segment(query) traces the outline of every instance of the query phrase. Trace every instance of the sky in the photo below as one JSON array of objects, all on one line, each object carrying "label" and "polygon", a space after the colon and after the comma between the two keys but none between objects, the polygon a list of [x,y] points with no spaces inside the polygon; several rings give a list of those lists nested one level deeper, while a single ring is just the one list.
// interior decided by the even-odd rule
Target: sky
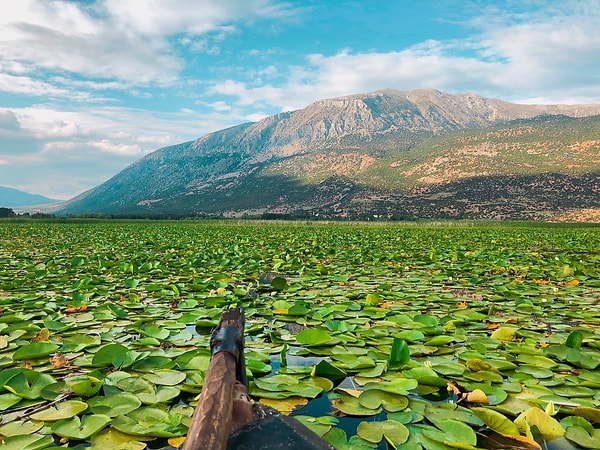
[{"label": "sky", "polygon": [[468,92],[518,103],[600,103],[600,0],[113,0],[0,0],[0,185],[59,199],[69,199],[109,179],[135,161],[156,149],[192,140],[215,131],[285,111],[300,109],[319,99],[370,92],[387,88],[402,90],[430,88],[454,94]]}]

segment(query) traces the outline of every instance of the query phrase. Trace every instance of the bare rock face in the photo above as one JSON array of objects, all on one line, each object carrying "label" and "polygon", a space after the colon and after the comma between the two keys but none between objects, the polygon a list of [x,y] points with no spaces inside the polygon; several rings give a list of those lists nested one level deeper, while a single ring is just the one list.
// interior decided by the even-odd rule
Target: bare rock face
[{"label": "bare rock face", "polygon": [[[520,105],[470,94],[453,95],[433,90],[398,91],[387,89],[366,94],[320,100],[300,110],[273,115],[255,123],[249,123],[208,134],[195,141],[160,149],[137,161],[105,183],[62,205],[64,213],[98,212],[118,214],[215,214],[234,215],[270,212],[327,211],[331,204],[345,215],[353,217],[353,208],[358,208],[362,216],[378,202],[363,202],[359,198],[385,198],[387,215],[394,207],[395,197],[425,186],[464,180],[467,174],[502,175],[504,149],[511,147],[498,143],[490,133],[482,143],[475,137],[470,148],[459,143],[461,160],[439,143],[458,133],[478,133],[496,127],[505,127],[504,136],[511,135],[511,130],[529,121],[534,134],[547,129],[545,116],[566,122],[600,114],[600,105]],[[354,199],[346,205],[339,201],[340,193],[332,193],[329,198],[319,193],[319,187],[337,182],[344,186],[343,198],[349,198],[347,184],[353,185]],[[427,142],[435,142],[444,155],[420,150]],[[442,166],[448,161],[456,166],[449,170]],[[489,158],[496,158],[498,169],[490,162]],[[470,167],[461,169],[464,159]],[[528,150],[539,153],[539,146]],[[411,180],[412,185],[397,180]]]}]

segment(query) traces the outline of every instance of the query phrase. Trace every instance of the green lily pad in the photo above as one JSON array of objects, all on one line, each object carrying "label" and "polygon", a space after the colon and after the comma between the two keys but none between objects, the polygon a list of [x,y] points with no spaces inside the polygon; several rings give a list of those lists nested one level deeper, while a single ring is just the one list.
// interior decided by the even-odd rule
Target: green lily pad
[{"label": "green lily pad", "polygon": [[368,442],[376,444],[380,442],[385,437],[386,441],[395,448],[407,441],[409,436],[409,430],[401,423],[391,420],[387,420],[379,422],[368,422],[364,421],[359,424],[357,428],[357,432],[358,436]]},{"label": "green lily pad", "polygon": [[164,370],[155,370],[154,372],[143,375],[143,378],[157,385],[170,386],[175,386],[179,384],[185,380],[186,374],[183,372],[172,370],[166,369]]},{"label": "green lily pad", "polygon": [[96,414],[102,414],[111,417],[128,414],[141,406],[141,401],[136,395],[126,392],[124,392],[106,396],[98,396],[88,400],[88,404],[91,411]]},{"label": "green lily pad", "polygon": [[361,405],[371,409],[376,409],[381,405],[387,412],[396,412],[404,410],[408,406],[409,402],[407,397],[403,395],[395,394],[375,389],[371,389],[369,390],[363,391],[359,397],[359,402]]},{"label": "green lily pad", "polygon": [[295,337],[298,343],[308,346],[317,346],[326,344],[331,341],[331,335],[327,332],[321,329],[317,328],[309,328],[299,332]]},{"label": "green lily pad", "polygon": [[81,419],[77,416],[67,419],[60,420],[54,423],[51,428],[53,433],[69,439],[84,440],[103,429],[111,422],[111,418],[107,416],[99,414],[95,414],[91,415],[84,415]]},{"label": "green lily pad", "polygon": [[454,443],[466,444],[473,447],[477,444],[477,437],[475,431],[468,425],[459,421],[451,419],[446,419],[438,421],[435,425],[440,429],[438,430],[424,430],[423,433],[428,438],[438,442],[450,445]]},{"label": "green lily pad", "polygon": [[103,367],[112,365],[117,366],[113,362],[118,356],[130,351],[125,345],[114,343],[103,345],[95,354],[92,359],[92,364],[95,366]]},{"label": "green lily pad", "polygon": [[418,342],[424,339],[425,337],[424,333],[418,330],[404,330],[393,334],[392,337],[403,340],[409,342]]},{"label": "green lily pad", "polygon": [[170,331],[166,329],[155,324],[149,323],[150,324],[145,324],[136,329],[143,335],[149,337],[154,338],[160,341],[167,339],[170,335]]},{"label": "green lily pad", "polygon": [[159,403],[165,403],[179,396],[180,392],[178,388],[171,386],[159,386],[155,393],[151,393],[141,392],[136,395],[144,404],[153,405]]},{"label": "green lily pad", "polygon": [[12,393],[9,392],[4,394],[0,394],[0,411],[4,411],[10,408],[18,403],[22,400],[22,397]]},{"label": "green lily pad", "polygon": [[62,402],[31,415],[31,419],[42,421],[54,421],[62,419],[68,419],[73,417],[84,411],[88,408],[88,405],[84,402],[76,400],[69,400]]},{"label": "green lily pad", "polygon": [[366,369],[370,369],[376,367],[376,364],[374,360],[368,356],[361,355],[359,356],[352,354],[335,354],[331,357],[335,359],[334,363],[339,369],[351,372],[362,371]]},{"label": "green lily pad", "polygon": [[348,441],[345,431],[339,428],[334,427],[323,436],[324,440],[333,446],[337,450],[369,450],[373,448],[373,445],[363,440],[358,435],[352,436]]},{"label": "green lily pad", "polygon": [[577,426],[571,426],[566,429],[565,437],[569,440],[581,447],[587,449],[600,449],[600,429],[593,429],[591,433],[587,430],[581,427]]},{"label": "green lily pad", "polygon": [[439,403],[435,404],[426,404],[422,414],[432,423],[436,425],[439,422],[447,419],[451,419],[465,423],[477,427],[484,425],[484,422],[471,409],[447,403]]},{"label": "green lily pad", "polygon": [[555,394],[569,399],[574,398],[578,398],[593,397],[595,394],[595,390],[591,389],[584,386],[579,386],[575,385],[571,386],[557,386],[552,389]]},{"label": "green lily pad", "polygon": [[109,428],[104,430],[91,437],[90,441],[93,448],[104,449],[133,450],[143,450],[148,446],[143,441],[137,440],[130,435],[121,432],[115,429]]},{"label": "green lily pad", "polygon": [[34,342],[36,343],[27,344],[20,347],[13,355],[13,360],[32,360],[42,358],[56,352],[60,347],[56,344],[49,342]]},{"label": "green lily pad", "polygon": [[583,333],[580,331],[572,331],[567,338],[565,345],[570,348],[578,349],[580,348],[583,341],[584,337]]},{"label": "green lily pad", "polygon": [[3,438],[1,446],[3,450],[42,450],[54,444],[54,439],[50,435],[30,434],[25,435],[14,435]]},{"label": "green lily pad", "polygon": [[181,423],[181,417],[178,415],[171,414],[161,409],[153,407],[143,407],[124,415],[120,415],[112,421],[112,427],[124,433],[136,436],[150,436],[166,438],[184,435],[185,428]]},{"label": "green lily pad", "polygon": [[414,367],[414,368],[402,371],[407,378],[412,378],[417,380],[419,384],[442,387],[446,387],[448,382],[446,379],[439,377],[435,371],[431,368],[427,367]]},{"label": "green lily pad", "polygon": [[45,425],[39,421],[34,421],[28,420],[26,421],[15,421],[9,422],[0,426],[0,435],[5,436],[14,436],[26,434],[31,434],[35,433],[41,429]]},{"label": "green lily pad", "polygon": [[20,372],[9,379],[3,387],[12,393],[26,399],[33,400],[38,399],[42,397],[41,392],[47,386],[57,382],[51,375],[28,370],[26,371]]},{"label": "green lily pad", "polygon": [[128,377],[118,380],[115,384],[118,388],[126,392],[136,394],[143,393],[154,394],[156,390],[155,384],[142,377],[134,376],[128,376]]},{"label": "green lily pad", "polygon": [[407,363],[410,359],[410,351],[407,343],[402,339],[395,337],[392,344],[392,347],[389,359],[388,364],[391,369],[398,368]]},{"label": "green lily pad", "polygon": [[412,379],[397,377],[392,380],[374,383],[368,383],[364,386],[365,390],[374,389],[380,390],[394,394],[407,395],[409,394],[411,390],[418,388],[418,382],[416,379]]},{"label": "green lily pad", "polygon": [[313,375],[327,378],[334,381],[346,378],[347,375],[346,372],[333,365],[329,362],[325,360],[321,360],[318,364],[316,364],[313,370]]},{"label": "green lily pad", "polygon": [[347,415],[354,416],[372,416],[380,413],[382,409],[381,407],[373,408],[369,408],[361,405],[358,398],[343,392],[328,393],[328,395],[334,408]]},{"label": "green lily pad", "polygon": [[530,375],[537,379],[550,378],[554,375],[552,370],[527,364],[523,364],[516,369],[515,372],[520,373],[525,373]]}]

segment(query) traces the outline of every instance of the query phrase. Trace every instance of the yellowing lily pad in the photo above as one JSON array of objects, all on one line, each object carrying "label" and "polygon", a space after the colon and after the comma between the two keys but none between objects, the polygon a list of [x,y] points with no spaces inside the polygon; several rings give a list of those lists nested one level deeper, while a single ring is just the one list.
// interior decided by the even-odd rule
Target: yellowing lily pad
[{"label": "yellowing lily pad", "polygon": [[289,414],[295,409],[299,406],[305,406],[308,402],[308,398],[296,396],[292,396],[284,399],[275,399],[261,398],[258,402],[262,404],[273,408],[277,410],[283,414]]},{"label": "yellowing lily pad", "polygon": [[548,438],[556,437],[560,437],[564,435],[565,431],[558,421],[539,408],[535,407],[532,407],[522,413],[515,419],[514,423],[518,426],[521,431],[523,431],[535,425],[541,434]]},{"label": "yellowing lily pad", "polygon": [[502,414],[489,408],[477,407],[472,407],[471,409],[485,424],[489,428],[503,435],[519,435],[519,429],[512,421]]}]

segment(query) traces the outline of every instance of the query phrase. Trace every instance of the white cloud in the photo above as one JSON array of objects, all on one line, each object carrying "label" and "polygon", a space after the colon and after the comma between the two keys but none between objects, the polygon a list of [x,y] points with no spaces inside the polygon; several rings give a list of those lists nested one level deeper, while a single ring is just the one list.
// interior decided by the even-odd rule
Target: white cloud
[{"label": "white cloud", "polygon": [[514,15],[505,14],[497,7],[484,10],[481,15],[464,24],[476,28],[475,33],[465,39],[447,41],[429,40],[400,51],[366,53],[342,50],[331,56],[320,54],[308,54],[306,67],[288,66],[287,82],[282,85],[264,83],[256,87],[256,78],[247,81],[223,80],[214,84],[209,92],[235,97],[236,104],[243,107],[268,104],[284,110],[301,108],[317,99],[390,88],[405,90],[417,88],[433,88],[455,93],[470,91],[487,96],[528,103],[534,99],[540,103],[600,103],[600,32],[600,0],[590,0],[586,2],[575,1],[560,3],[551,8],[542,2],[539,9]]},{"label": "white cloud", "polygon": [[[20,75],[37,73],[41,70],[63,72],[112,80],[124,80],[138,84],[175,82],[185,63],[170,41],[173,36],[198,36],[211,32],[227,33],[235,29],[230,23],[265,18],[282,18],[293,14],[293,8],[287,3],[277,4],[270,0],[205,0],[201,2],[190,2],[186,0],[101,0],[89,6],[70,1],[20,0],[14,3],[0,5],[0,65]],[[196,49],[215,53],[215,47],[205,48],[201,46]],[[28,94],[40,94],[41,89],[29,89]],[[24,93],[25,86],[16,92]],[[182,42],[193,42],[189,37]],[[11,84],[5,83],[5,89]]]}]

